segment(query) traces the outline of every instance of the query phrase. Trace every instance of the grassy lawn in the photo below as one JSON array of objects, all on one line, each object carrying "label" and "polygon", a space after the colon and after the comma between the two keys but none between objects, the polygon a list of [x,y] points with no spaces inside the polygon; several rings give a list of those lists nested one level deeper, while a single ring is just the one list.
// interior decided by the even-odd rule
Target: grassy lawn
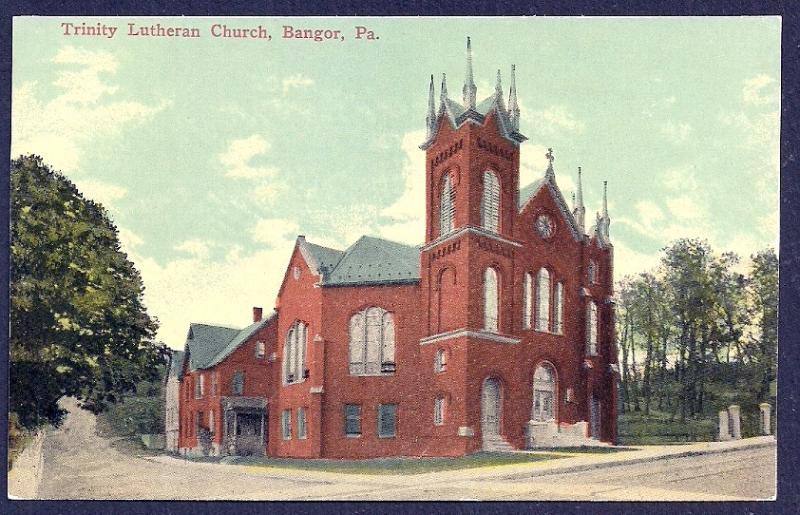
[{"label": "grassy lawn", "polygon": [[[381,475],[386,474],[417,474],[431,472],[538,462],[560,458],[564,455],[547,453],[530,454],[490,453],[481,452],[469,456],[452,458],[389,458],[354,460],[309,459],[291,459],[256,457],[231,457],[223,459],[227,463],[243,465],[341,473]],[[219,459],[203,458],[195,458],[196,461],[219,461]]]}]

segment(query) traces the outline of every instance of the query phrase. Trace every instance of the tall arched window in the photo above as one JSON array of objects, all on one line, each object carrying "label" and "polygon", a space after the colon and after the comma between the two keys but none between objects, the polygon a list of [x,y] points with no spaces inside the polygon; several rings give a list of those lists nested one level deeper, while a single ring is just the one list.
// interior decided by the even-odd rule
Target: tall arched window
[{"label": "tall arched window", "polygon": [[350,322],[349,361],[350,375],[368,375],[384,373],[391,373],[395,371],[395,337],[393,315],[379,307],[371,307],[352,316]]},{"label": "tall arched window", "polygon": [[587,273],[587,277],[589,285],[594,285],[597,281],[597,265],[594,260],[590,260],[588,266]]},{"label": "tall arched window", "polygon": [[542,268],[539,272],[537,277],[536,294],[536,329],[540,331],[548,331],[550,326],[550,276],[549,272],[546,268]]},{"label": "tall arched window", "polygon": [[498,280],[497,271],[490,267],[485,270],[484,277],[484,330],[498,332],[498,309],[499,301]]},{"label": "tall arched window", "polygon": [[522,304],[523,308],[523,329],[531,329],[533,290],[533,281],[531,273],[526,272],[524,276],[523,285],[523,300]]},{"label": "tall arched window", "polygon": [[448,172],[445,176],[441,187],[440,210],[440,235],[444,235],[450,232],[454,229],[455,204],[455,190],[452,178],[452,173]]},{"label": "tall arched window", "polygon": [[543,422],[555,420],[556,389],[556,375],[551,365],[545,363],[538,366],[534,374],[533,387],[534,387],[533,404],[533,420]]},{"label": "tall arched window", "polygon": [[591,301],[587,307],[587,353],[590,355],[597,355],[598,320],[596,302]]},{"label": "tall arched window", "polygon": [[553,318],[554,318],[553,325],[553,332],[557,334],[562,334],[563,330],[563,285],[561,282],[557,282],[554,287],[554,295]]},{"label": "tall arched window", "polygon": [[283,361],[283,370],[284,382],[288,384],[300,382],[304,381],[306,344],[307,344],[307,326],[304,322],[296,321],[288,331],[284,346]]},{"label": "tall arched window", "polygon": [[496,174],[490,170],[483,173],[483,190],[481,208],[481,223],[482,227],[493,232],[498,232],[499,224],[500,202],[500,185]]}]

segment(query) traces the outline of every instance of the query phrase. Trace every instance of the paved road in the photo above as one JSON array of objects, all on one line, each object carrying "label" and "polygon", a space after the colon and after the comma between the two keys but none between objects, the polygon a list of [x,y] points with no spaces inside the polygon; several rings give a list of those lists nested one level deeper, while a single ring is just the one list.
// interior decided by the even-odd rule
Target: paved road
[{"label": "paved road", "polygon": [[107,440],[95,435],[95,417],[81,409],[72,410],[61,428],[47,435],[44,445],[44,474],[38,497],[44,499],[200,499],[302,500],[329,499],[534,500],[708,500],[765,499],[773,496],[775,480],[775,446],[745,449],[718,454],[676,458],[581,471],[541,475],[542,464],[425,474],[413,476],[365,476],[190,462],[164,457],[144,459],[119,453]]}]

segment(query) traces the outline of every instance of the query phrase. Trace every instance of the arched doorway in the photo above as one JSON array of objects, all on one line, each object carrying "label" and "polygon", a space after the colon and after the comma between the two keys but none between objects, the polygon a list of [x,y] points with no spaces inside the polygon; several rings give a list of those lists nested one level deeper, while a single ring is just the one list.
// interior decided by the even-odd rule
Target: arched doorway
[{"label": "arched doorway", "polygon": [[556,375],[552,366],[548,363],[543,363],[538,366],[535,371],[533,381],[533,406],[532,421],[545,422],[555,420],[556,416]]},{"label": "arched doorway", "polygon": [[481,400],[482,428],[482,434],[484,439],[499,435],[500,431],[501,404],[500,393],[500,386],[499,381],[495,378],[487,378],[483,383]]}]

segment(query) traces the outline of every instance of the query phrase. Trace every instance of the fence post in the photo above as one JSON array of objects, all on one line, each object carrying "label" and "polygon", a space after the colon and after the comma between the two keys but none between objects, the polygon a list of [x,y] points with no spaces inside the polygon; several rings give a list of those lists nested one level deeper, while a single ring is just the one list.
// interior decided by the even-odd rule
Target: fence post
[{"label": "fence post", "polygon": [[771,435],[771,405],[765,402],[760,404],[760,431],[762,435]]},{"label": "fence post", "polygon": [[727,441],[731,439],[731,436],[729,426],[729,415],[727,410],[720,410],[718,414],[719,418],[719,432],[718,441]]},{"label": "fence post", "polygon": [[734,440],[741,439],[741,428],[740,409],[740,405],[730,405],[728,409],[731,435]]}]

